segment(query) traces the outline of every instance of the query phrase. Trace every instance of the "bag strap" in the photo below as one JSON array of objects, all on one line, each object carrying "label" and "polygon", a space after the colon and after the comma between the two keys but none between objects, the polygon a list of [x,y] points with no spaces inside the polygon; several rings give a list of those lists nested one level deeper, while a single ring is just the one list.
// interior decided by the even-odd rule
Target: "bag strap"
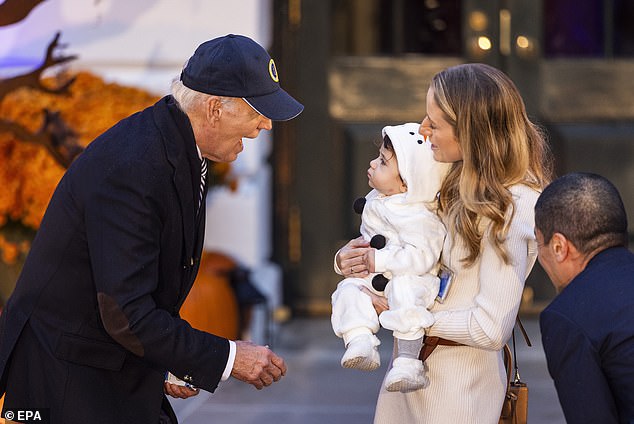
[{"label": "bag strap", "polygon": [[[515,330],[514,328],[512,331],[513,357],[513,365],[512,365],[514,372],[513,379],[513,383],[520,383],[521,381],[518,364],[516,351]],[[518,315],[516,318],[516,322],[523,336],[525,341],[529,347],[533,347],[526,331]],[[511,366],[507,367],[507,374],[509,385],[511,381],[510,372]],[[508,347],[509,346],[505,345],[505,354],[506,356]],[[510,359],[505,362],[509,365]],[[510,351],[509,354],[510,357]]]},{"label": "bag strap", "polygon": [[516,322],[518,325],[526,342],[529,347],[532,347],[532,345],[529,338],[527,333],[520,319],[519,315],[517,315],[516,320]]},{"label": "bag strap", "polygon": [[512,378],[512,374],[513,362],[510,349],[508,344],[505,344],[503,350],[503,360],[504,360],[507,377],[507,382],[506,393],[509,393],[510,386]]}]

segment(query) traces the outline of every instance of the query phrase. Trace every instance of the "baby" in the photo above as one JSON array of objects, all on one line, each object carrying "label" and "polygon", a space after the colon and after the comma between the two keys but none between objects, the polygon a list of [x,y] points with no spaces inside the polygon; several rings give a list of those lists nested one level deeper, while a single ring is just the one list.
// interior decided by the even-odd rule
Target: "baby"
[{"label": "baby", "polygon": [[[385,380],[386,390],[406,392],[420,389],[427,384],[423,363],[417,358],[422,346],[425,329],[433,324],[433,316],[429,311],[439,291],[438,266],[446,231],[435,211],[436,198],[441,184],[451,165],[434,161],[430,144],[418,132],[419,124],[409,123],[396,126],[387,126],[382,129],[383,140],[378,157],[370,162],[368,172],[369,186],[373,188],[364,198],[355,201],[355,210],[361,214],[361,233],[374,249],[374,273],[364,278],[346,278],[340,282],[332,296],[332,324],[335,334],[344,340],[346,351],[341,361],[342,367],[373,371],[380,366],[380,356],[377,348],[381,341],[374,335],[379,329],[379,324],[392,331],[397,347],[397,355]],[[385,296],[390,309],[377,316],[370,297],[361,288],[366,287],[375,294]],[[342,275],[335,262],[336,271]]]}]

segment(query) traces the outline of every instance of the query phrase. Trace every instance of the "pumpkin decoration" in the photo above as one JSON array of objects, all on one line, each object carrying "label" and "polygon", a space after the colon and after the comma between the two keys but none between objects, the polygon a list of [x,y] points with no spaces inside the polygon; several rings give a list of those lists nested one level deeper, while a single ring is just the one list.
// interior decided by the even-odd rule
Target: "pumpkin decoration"
[{"label": "pumpkin decoration", "polygon": [[228,256],[215,252],[203,252],[197,278],[191,290],[180,311],[181,318],[189,322],[192,327],[223,337],[233,340],[238,339],[240,331],[239,308],[234,290],[231,285],[231,273],[236,269],[236,263]]}]

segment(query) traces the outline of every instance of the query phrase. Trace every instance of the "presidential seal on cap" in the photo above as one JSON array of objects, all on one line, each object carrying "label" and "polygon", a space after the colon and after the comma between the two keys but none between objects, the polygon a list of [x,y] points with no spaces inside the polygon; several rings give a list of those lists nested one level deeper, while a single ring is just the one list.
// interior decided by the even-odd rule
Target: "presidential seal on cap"
[{"label": "presidential seal on cap", "polygon": [[180,78],[184,85],[193,90],[212,95],[243,98],[251,107],[264,116],[274,121],[286,121],[298,116],[305,107],[282,89],[279,83],[279,77],[274,61],[264,48],[250,38],[240,35],[229,34],[225,36],[210,40],[200,45],[186,64],[181,73]]}]

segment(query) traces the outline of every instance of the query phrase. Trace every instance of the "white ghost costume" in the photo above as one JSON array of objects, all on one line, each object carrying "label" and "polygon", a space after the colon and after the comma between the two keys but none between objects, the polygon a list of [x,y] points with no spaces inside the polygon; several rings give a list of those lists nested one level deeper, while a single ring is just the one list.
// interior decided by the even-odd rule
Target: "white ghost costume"
[{"label": "white ghost costume", "polygon": [[[391,140],[397,160],[399,173],[407,187],[407,192],[386,196],[373,189],[367,195],[362,214],[360,231],[365,240],[369,241],[378,233],[386,238],[385,247],[375,250],[375,273],[363,278],[346,278],[339,283],[332,296],[332,326],[335,334],[343,339],[346,345],[357,336],[365,334],[375,334],[379,329],[379,324],[393,332],[394,337],[405,340],[414,340],[423,337],[425,329],[433,324],[433,316],[428,310],[433,304],[439,290],[438,265],[447,229],[434,211],[437,193],[452,164],[435,162],[430,144],[418,132],[419,124],[409,123],[403,125],[383,127],[383,135],[387,134]],[[369,296],[360,290],[365,286],[378,295],[386,296],[390,308],[378,317]],[[373,289],[372,280],[379,273],[390,279],[383,293]],[[335,272],[342,274],[335,261]]]}]

